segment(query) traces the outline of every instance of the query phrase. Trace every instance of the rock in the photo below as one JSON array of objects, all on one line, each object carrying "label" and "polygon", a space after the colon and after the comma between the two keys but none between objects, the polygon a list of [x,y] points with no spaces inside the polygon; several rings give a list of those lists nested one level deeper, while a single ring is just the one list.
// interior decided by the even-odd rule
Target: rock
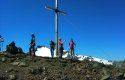
[{"label": "rock", "polygon": [[39,74],[43,72],[43,69],[40,67],[36,68],[30,68],[28,69],[30,74],[34,74],[35,75]]},{"label": "rock", "polygon": [[123,73],[119,73],[115,76],[119,77],[123,77],[125,75]]},{"label": "rock", "polygon": [[62,76],[61,79],[62,80],[71,80],[66,76]]},{"label": "rock", "polygon": [[16,55],[12,54],[7,54],[6,57],[11,58],[16,58]]},{"label": "rock", "polygon": [[12,80],[16,80],[17,78],[17,76],[13,74],[11,75],[9,75],[9,79]]},{"label": "rock", "polygon": [[2,57],[1,61],[4,62],[8,61],[7,60],[7,58],[6,57]]},{"label": "rock", "polygon": [[118,73],[118,74],[114,76],[116,76],[116,80],[122,80],[124,78],[124,74],[122,73]]},{"label": "rock", "polygon": [[105,75],[109,74],[108,73],[105,67],[104,68],[103,66],[102,71],[104,74]]},{"label": "rock", "polygon": [[76,70],[81,71],[81,67],[77,65],[76,68]]},{"label": "rock", "polygon": [[93,74],[94,73],[98,71],[96,69],[92,69]]},{"label": "rock", "polygon": [[19,62],[15,62],[11,63],[12,65],[17,66],[19,65]]},{"label": "rock", "polygon": [[14,62],[14,59],[10,58],[9,59],[8,57],[7,62],[12,63],[10,62]]},{"label": "rock", "polygon": [[43,70],[46,71],[47,69],[47,67],[43,67]]},{"label": "rock", "polygon": [[5,76],[0,76],[0,80],[7,80],[7,77]]},{"label": "rock", "polygon": [[101,80],[111,80],[110,75],[105,75],[107,76],[103,76]]},{"label": "rock", "polygon": [[90,75],[86,75],[86,80],[92,80],[92,77]]},{"label": "rock", "polygon": [[24,62],[20,62],[18,66],[23,67],[27,67],[28,65]]},{"label": "rock", "polygon": [[18,70],[10,68],[11,69],[9,69],[4,72],[8,73],[15,72],[13,73],[18,72]]},{"label": "rock", "polygon": [[14,71],[13,70],[13,69],[9,69],[9,70],[4,71],[7,73]]},{"label": "rock", "polygon": [[46,76],[43,80],[48,80]]},{"label": "rock", "polygon": [[34,74],[35,70],[31,68],[29,68],[28,71],[29,74]]}]

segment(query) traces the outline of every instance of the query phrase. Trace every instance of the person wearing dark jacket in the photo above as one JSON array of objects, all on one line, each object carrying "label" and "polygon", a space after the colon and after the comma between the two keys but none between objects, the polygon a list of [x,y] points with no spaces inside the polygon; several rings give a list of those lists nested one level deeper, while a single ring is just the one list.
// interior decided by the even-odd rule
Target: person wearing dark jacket
[{"label": "person wearing dark jacket", "polygon": [[53,59],[54,55],[55,43],[55,41],[54,43],[51,39],[50,44],[50,48],[51,56]]},{"label": "person wearing dark jacket", "polygon": [[30,56],[35,56],[35,35],[33,34],[31,34],[31,39],[29,51]]}]

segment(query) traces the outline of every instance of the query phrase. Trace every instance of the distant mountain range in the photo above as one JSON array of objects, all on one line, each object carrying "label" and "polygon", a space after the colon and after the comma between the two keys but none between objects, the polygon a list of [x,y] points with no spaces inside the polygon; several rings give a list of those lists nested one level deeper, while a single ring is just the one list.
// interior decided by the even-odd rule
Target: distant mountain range
[{"label": "distant mountain range", "polygon": [[[95,57],[89,56],[79,55],[75,55],[76,58],[81,61],[85,60],[94,61],[105,64],[106,65],[113,65],[113,62],[105,59],[100,59]],[[36,56],[48,57],[51,57],[50,49],[46,47],[39,47],[38,49],[37,47]],[[64,53],[62,57],[65,58],[70,58],[71,57],[69,51],[64,50]],[[54,52],[54,57],[57,57],[55,53]]]}]

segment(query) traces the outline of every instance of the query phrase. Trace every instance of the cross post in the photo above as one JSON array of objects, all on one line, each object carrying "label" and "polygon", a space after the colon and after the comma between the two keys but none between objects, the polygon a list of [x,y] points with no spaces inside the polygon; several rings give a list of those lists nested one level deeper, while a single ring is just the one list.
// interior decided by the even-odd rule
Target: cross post
[{"label": "cross post", "polygon": [[60,13],[64,15],[66,15],[66,13],[62,11],[58,10],[58,0],[55,0],[55,8],[53,8],[45,6],[46,9],[50,10],[55,12],[55,36],[56,48],[56,56],[58,53],[58,13]]}]

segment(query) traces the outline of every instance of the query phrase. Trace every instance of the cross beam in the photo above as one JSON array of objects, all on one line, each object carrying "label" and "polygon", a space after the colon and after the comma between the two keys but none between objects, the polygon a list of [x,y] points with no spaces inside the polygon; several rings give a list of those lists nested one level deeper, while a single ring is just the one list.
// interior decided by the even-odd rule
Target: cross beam
[{"label": "cross beam", "polygon": [[58,54],[58,13],[60,13],[64,15],[66,15],[66,13],[62,11],[61,12],[58,8],[58,0],[56,0],[55,3],[55,8],[53,8],[45,6],[46,9],[53,11],[56,13],[55,16],[55,34],[56,32],[55,36],[56,48],[56,54]]}]

